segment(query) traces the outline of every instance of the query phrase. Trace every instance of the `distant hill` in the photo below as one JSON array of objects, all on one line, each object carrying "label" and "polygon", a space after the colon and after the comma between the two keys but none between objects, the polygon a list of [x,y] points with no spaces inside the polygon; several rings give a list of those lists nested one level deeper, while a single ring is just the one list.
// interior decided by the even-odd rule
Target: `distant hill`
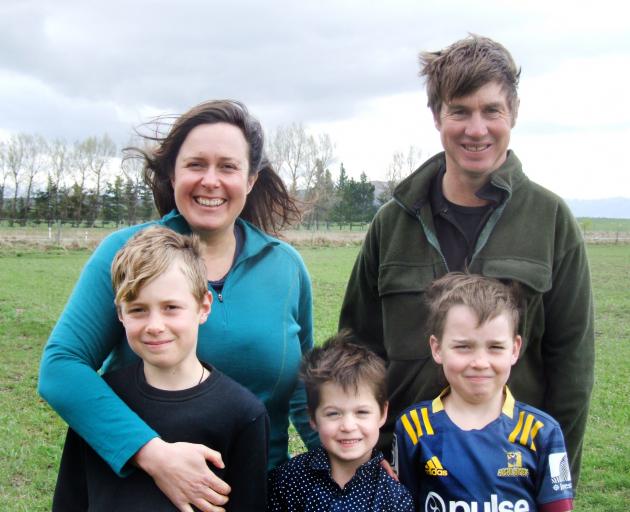
[{"label": "distant hill", "polygon": [[[575,217],[607,218],[620,219],[630,219],[630,198],[618,197],[613,198],[599,199],[590,200],[576,199],[565,199]],[[375,187],[375,202],[386,186],[386,182],[382,181],[370,181]]]},{"label": "distant hill", "polygon": [[597,199],[592,200],[572,199],[565,199],[573,214],[577,217],[617,218],[620,219],[630,219],[630,198],[616,197],[615,198]]}]

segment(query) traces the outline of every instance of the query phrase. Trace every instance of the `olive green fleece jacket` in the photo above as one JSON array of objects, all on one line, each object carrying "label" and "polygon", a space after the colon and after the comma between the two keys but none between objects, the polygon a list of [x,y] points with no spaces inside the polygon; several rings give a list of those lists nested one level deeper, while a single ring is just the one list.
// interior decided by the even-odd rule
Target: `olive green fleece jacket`
[{"label": "olive green fleece jacket", "polygon": [[[544,410],[558,420],[565,436],[574,483],[579,477],[582,444],[593,382],[594,354],[593,309],[590,275],[585,246],[579,227],[565,203],[559,197],[527,179],[515,154],[509,150],[506,162],[491,175],[492,184],[506,191],[504,200],[493,212],[479,236],[468,271],[496,278],[514,280],[522,284],[525,306],[519,328],[523,343],[519,360],[512,370],[509,386],[518,400]],[[388,364],[389,415],[381,436],[381,448],[389,447],[395,420],[403,409],[419,401],[433,399],[445,385],[440,369],[432,360],[425,323],[427,312],[422,293],[431,282],[448,271],[435,231],[429,197],[430,182],[444,164],[444,153],[439,153],[398,185],[391,200],[380,209],[373,220],[351,274],[340,316],[340,328],[352,328],[359,340],[385,358]]]}]

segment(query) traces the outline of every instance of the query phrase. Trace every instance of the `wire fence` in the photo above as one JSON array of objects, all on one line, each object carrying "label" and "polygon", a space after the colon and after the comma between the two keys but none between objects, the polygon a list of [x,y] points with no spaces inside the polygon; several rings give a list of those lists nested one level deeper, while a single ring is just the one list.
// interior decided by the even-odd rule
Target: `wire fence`
[{"label": "wire fence", "polygon": [[[7,219],[0,219],[0,245],[5,247],[18,246],[80,248],[93,248],[108,234],[125,226],[112,223],[98,224],[90,226],[68,222],[58,222],[49,224],[33,222],[27,223],[11,222]],[[281,238],[298,245],[332,245],[357,244],[362,241],[369,225],[368,223],[321,223],[309,225],[303,224],[282,232]],[[630,231],[620,229],[616,231],[587,231],[583,233],[587,244],[630,244]]]}]

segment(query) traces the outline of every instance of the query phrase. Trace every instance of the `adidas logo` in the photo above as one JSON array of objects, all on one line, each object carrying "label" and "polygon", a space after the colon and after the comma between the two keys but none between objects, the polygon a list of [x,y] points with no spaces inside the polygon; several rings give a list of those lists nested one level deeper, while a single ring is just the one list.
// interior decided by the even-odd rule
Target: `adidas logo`
[{"label": "adidas logo", "polygon": [[434,476],[443,477],[448,475],[448,470],[444,469],[441,463],[437,457],[434,456],[426,462],[425,467],[425,472],[427,475]]}]

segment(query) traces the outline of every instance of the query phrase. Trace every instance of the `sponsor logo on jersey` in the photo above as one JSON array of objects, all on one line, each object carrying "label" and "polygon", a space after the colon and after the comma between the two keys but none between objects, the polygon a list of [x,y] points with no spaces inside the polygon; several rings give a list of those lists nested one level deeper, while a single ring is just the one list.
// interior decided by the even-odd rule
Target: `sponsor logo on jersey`
[{"label": "sponsor logo on jersey", "polygon": [[572,484],[568,459],[566,452],[561,452],[559,453],[551,453],[549,456],[549,466],[550,474],[553,485],[553,489],[556,491],[563,491],[572,488]]},{"label": "sponsor logo on jersey", "polygon": [[497,477],[527,477],[529,474],[529,469],[522,466],[522,453],[518,451],[511,452],[506,452],[507,462],[507,467],[501,468],[497,471]]},{"label": "sponsor logo on jersey", "polygon": [[530,512],[531,510],[527,501],[523,499],[512,502],[507,500],[503,501],[499,501],[498,497],[495,493],[490,496],[490,500],[482,503],[477,502],[451,501],[446,502],[440,495],[435,492],[429,492],[425,501],[425,512]]},{"label": "sponsor logo on jersey", "polygon": [[425,464],[425,472],[427,475],[434,476],[443,477],[448,476],[448,471],[445,469],[443,467],[437,456],[433,456],[432,458],[428,460]]}]

